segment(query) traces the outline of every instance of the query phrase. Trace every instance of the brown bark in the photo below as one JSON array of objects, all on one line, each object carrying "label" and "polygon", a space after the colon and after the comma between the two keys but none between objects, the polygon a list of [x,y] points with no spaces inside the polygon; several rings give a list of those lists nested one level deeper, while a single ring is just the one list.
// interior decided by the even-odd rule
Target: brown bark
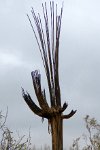
[{"label": "brown bark", "polygon": [[[54,8],[54,1],[50,2],[50,8],[51,24],[49,27],[49,20],[46,1],[44,5],[42,4],[45,27],[44,31],[43,28],[41,18],[39,12],[36,16],[33,7],[31,11],[32,12],[32,16],[34,19],[35,24],[37,29],[37,33],[35,32],[34,27],[31,20],[29,16],[27,15],[31,26],[35,36],[40,52],[43,61],[43,65],[45,70],[47,81],[50,96],[50,100],[51,108],[49,105],[46,98],[45,89],[42,89],[41,80],[41,76],[40,71],[36,70],[31,73],[35,92],[39,105],[39,106],[36,105],[29,94],[30,93],[24,92],[24,89],[22,89],[23,97],[25,101],[31,110],[37,115],[48,120],[51,126],[52,144],[52,150],[63,150],[63,119],[68,119],[74,115],[77,112],[72,110],[69,114],[65,115],[61,114],[64,112],[68,105],[66,102],[63,105],[63,107],[61,107],[61,98],[59,80],[59,43],[61,27],[62,14],[63,10],[63,5],[61,9],[60,15],[58,15],[57,10],[57,3],[56,6],[56,11]],[[38,38],[39,35],[39,40]],[[46,35],[46,40],[45,38]]]},{"label": "brown bark", "polygon": [[63,150],[63,130],[62,125],[63,127],[62,123],[63,125],[63,119],[61,118],[61,114],[57,115],[59,114],[55,115],[56,116],[52,117],[51,122],[51,127],[52,141],[52,150]]}]

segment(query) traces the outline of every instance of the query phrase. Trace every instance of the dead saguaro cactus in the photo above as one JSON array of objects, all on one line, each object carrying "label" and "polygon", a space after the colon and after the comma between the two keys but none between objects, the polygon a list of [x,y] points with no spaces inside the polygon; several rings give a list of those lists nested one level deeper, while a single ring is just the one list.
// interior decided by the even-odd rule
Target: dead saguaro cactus
[{"label": "dead saguaro cactus", "polygon": [[31,26],[35,36],[41,55],[43,61],[43,65],[45,70],[47,81],[49,91],[50,99],[50,103],[51,105],[49,106],[46,95],[45,89],[42,89],[41,82],[41,76],[40,71],[36,70],[31,73],[33,84],[33,85],[35,92],[39,105],[38,107],[32,99],[29,93],[25,92],[24,93],[24,89],[22,89],[23,97],[25,101],[31,110],[37,115],[43,118],[49,119],[48,120],[50,126],[51,126],[52,146],[52,150],[63,150],[63,119],[69,119],[77,112],[72,110],[69,114],[65,115],[63,115],[63,113],[68,106],[69,105],[65,102],[62,107],[61,104],[61,95],[59,81],[59,43],[61,27],[61,22],[63,10],[63,7],[61,7],[60,15],[58,15],[57,8],[57,3],[55,7],[54,2],[50,2],[50,18],[48,15],[47,4],[42,4],[44,21],[45,25],[45,29],[44,30],[39,12],[36,16],[36,14],[33,7],[31,11],[33,19],[37,29],[37,35],[36,33],[33,26],[32,22],[29,16],[28,17]]}]

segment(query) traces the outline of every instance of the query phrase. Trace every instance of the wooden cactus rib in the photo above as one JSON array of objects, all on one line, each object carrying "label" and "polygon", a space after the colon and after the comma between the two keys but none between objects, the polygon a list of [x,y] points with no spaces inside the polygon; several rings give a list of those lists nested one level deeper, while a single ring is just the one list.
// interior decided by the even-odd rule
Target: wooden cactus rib
[{"label": "wooden cactus rib", "polygon": [[44,92],[42,91],[41,86],[41,76],[37,70],[33,71],[31,74],[32,76],[33,84],[36,96],[37,96],[37,99],[41,108],[46,110],[49,109],[49,106],[46,100],[46,97]]},{"label": "wooden cactus rib", "polygon": [[45,5],[42,4],[43,9],[43,13],[44,17],[45,25],[46,40],[45,40],[43,27],[42,26],[42,22],[40,16],[40,14],[36,15],[33,8],[32,8],[31,12],[34,19],[35,24],[37,28],[38,33],[40,42],[39,42],[35,31],[34,30],[33,25],[28,15],[28,18],[29,20],[34,33],[39,47],[40,52],[42,57],[43,63],[45,70],[48,83],[49,90],[50,96],[51,106],[55,106],[57,105],[61,106],[60,93],[59,78],[59,74],[58,70],[59,66],[59,60],[58,62],[59,56],[59,41],[61,28],[61,24],[62,14],[63,8],[61,8],[61,12],[59,16],[57,14],[57,5],[56,8],[56,22],[55,26],[56,32],[56,42],[55,40],[56,45],[54,46],[54,36],[55,38],[54,31],[54,12],[54,2],[50,2],[51,18],[51,38],[52,39],[50,43],[50,32],[49,28],[48,15],[46,3],[45,4]]},{"label": "wooden cactus rib", "polygon": [[[54,106],[54,102],[52,100],[52,88],[50,75],[50,71],[48,57],[47,51],[48,52],[46,49],[47,49],[46,41],[44,37],[44,31],[43,31],[41,19],[39,13],[37,17],[36,15],[33,8],[32,9],[32,15],[34,19],[34,21],[36,25],[39,37],[41,46],[39,45],[42,58],[45,70],[48,83],[49,90],[51,102],[53,104],[50,104]],[[29,20],[30,22],[30,19]]]},{"label": "wooden cactus rib", "polygon": [[22,88],[22,94],[25,101],[29,107],[36,115],[41,116],[42,116],[42,110],[35,104],[31,98],[31,97],[27,92],[26,94]]},{"label": "wooden cactus rib", "polygon": [[[30,93],[25,93],[23,89],[22,88],[23,97],[25,101],[31,110],[37,115],[43,118],[49,119],[48,120],[50,127],[51,125],[52,145],[52,150],[63,150],[63,119],[68,119],[72,117],[76,112],[76,110],[74,111],[72,110],[69,114],[65,115],[63,115],[63,113],[69,105],[65,102],[62,107],[61,104],[61,95],[59,81],[59,44],[61,28],[61,23],[63,10],[63,6],[61,9],[60,15],[58,15],[57,8],[57,4],[56,7],[56,12],[54,9],[54,2],[50,2],[50,17],[51,21],[49,24],[49,20],[46,2],[44,5],[42,3],[44,21],[45,25],[45,29],[43,29],[42,21],[39,12],[36,16],[34,9],[32,8],[31,12],[37,29],[37,35],[34,29],[33,25],[29,16],[27,15],[31,26],[35,36],[41,55],[42,60],[46,75],[49,92],[50,98],[50,102],[51,106],[50,107],[48,103],[46,97],[45,89],[42,89],[41,82],[41,75],[39,71],[37,70],[31,72],[32,79],[35,92],[39,105],[39,107],[36,105],[29,94]],[[38,38],[37,36],[38,33]]]},{"label": "wooden cactus rib", "polygon": [[50,119],[51,115],[52,114],[50,109],[43,109],[37,106],[31,98],[32,97],[28,94],[30,93],[25,93],[23,89],[22,90],[22,94],[25,101],[29,107],[32,111],[33,112],[37,115],[44,118]]},{"label": "wooden cactus rib", "polygon": [[72,117],[74,117],[72,116],[76,113],[76,109],[75,112],[73,109],[69,114],[65,115],[62,115],[62,119],[68,119]]},{"label": "wooden cactus rib", "polygon": [[[25,101],[29,107],[36,115],[49,119],[55,115],[56,114],[61,114],[68,106],[68,104],[64,103],[63,107],[61,108],[59,108],[59,107],[55,109],[56,108],[50,108],[52,109],[49,108],[45,108],[49,106],[47,105],[49,104],[45,105],[45,102],[42,102],[44,104],[40,104],[41,102],[39,102],[40,106],[41,108],[40,108],[35,104],[31,98],[32,97],[28,94],[30,93],[25,93],[23,89],[22,90],[23,97]],[[73,110],[67,115],[62,115],[62,119],[68,119],[72,117],[76,112],[76,109],[74,112]],[[41,106],[42,105],[42,108]],[[44,105],[44,108],[43,106]]]}]

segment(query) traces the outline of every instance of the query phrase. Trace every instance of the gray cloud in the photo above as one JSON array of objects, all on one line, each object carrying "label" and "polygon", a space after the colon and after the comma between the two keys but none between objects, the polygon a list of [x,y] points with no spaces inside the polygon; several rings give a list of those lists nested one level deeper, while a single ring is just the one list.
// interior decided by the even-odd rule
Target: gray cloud
[{"label": "gray cloud", "polygon": [[[76,116],[74,118],[64,122],[64,145],[66,146],[67,140],[70,146],[70,144],[74,138],[81,134],[83,129],[83,117],[87,114],[95,117],[100,121],[99,114],[99,109],[100,101],[99,103],[100,93],[100,50],[100,21],[99,17],[100,11],[99,7],[100,5],[100,1],[98,0],[78,1],[80,0],[69,0],[64,2],[64,10],[62,23],[62,27],[60,47],[60,79],[62,95],[62,103],[67,100],[70,106],[66,112],[67,113],[72,109],[78,109]],[[41,6],[40,2],[29,0],[31,1],[11,1],[13,0],[7,1],[0,1],[0,103],[0,110],[3,110],[5,112],[7,105],[9,109],[9,114],[7,123],[10,128],[13,128],[14,131],[19,130],[21,134],[26,133],[27,135],[30,125],[32,128],[32,139],[38,146],[45,143],[50,143],[50,137],[47,132],[47,122],[41,123],[41,119],[33,115],[26,105],[22,98],[21,91],[21,86],[28,90],[37,103],[36,99],[32,84],[30,72],[35,69],[40,69],[42,76],[43,82],[42,80],[43,86],[47,87],[44,78],[45,77],[43,68],[42,63],[36,42],[27,18],[26,13],[30,13],[30,7],[33,6],[36,10],[41,12]],[[42,143],[40,137],[43,137]],[[58,0],[57,2],[61,4]],[[38,144],[38,140],[40,141]]]}]

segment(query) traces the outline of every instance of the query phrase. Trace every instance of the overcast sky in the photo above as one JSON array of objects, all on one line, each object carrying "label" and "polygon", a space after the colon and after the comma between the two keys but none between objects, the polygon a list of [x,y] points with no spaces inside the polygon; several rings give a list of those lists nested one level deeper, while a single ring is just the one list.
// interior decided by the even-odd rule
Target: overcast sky
[{"label": "overcast sky", "polygon": [[[83,119],[87,113],[92,117],[94,117],[100,122],[100,0],[64,0],[64,6],[60,44],[60,81],[62,96],[62,103],[66,101],[68,102],[69,106],[65,113],[68,113],[71,109],[78,110],[75,116],[69,120],[64,120],[64,147],[69,146],[75,138],[80,136],[84,132],[84,128],[85,128]],[[7,124],[10,129],[15,132],[18,131],[21,135],[25,134],[28,135],[29,129],[31,127],[32,142],[38,146],[51,143],[50,135],[48,133],[47,120],[42,123],[40,118],[39,118],[32,113],[25,103],[22,97],[21,90],[21,86],[30,93],[32,97],[35,102],[37,101],[35,95],[32,85],[31,75],[30,74],[32,70],[39,69],[41,72],[43,81],[42,82],[43,86],[45,86],[45,82],[43,82],[45,77],[43,67],[36,41],[33,34],[28,20],[26,14],[30,14],[31,6],[33,6],[36,11],[41,13],[41,3],[45,1],[35,0],[0,0],[0,108],[5,114],[8,105],[8,117]],[[61,0],[56,1],[60,9]],[[46,1],[49,3],[49,0]]]}]

